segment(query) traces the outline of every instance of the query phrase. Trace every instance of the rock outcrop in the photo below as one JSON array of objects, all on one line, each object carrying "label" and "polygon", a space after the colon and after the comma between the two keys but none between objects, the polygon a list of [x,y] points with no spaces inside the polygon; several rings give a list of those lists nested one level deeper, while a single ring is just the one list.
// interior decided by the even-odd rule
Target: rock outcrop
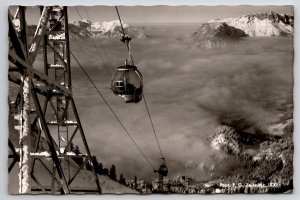
[{"label": "rock outcrop", "polygon": [[226,45],[230,43],[238,40],[246,36],[245,32],[241,30],[231,26],[223,22],[212,22],[210,23],[206,23],[202,24],[192,36],[197,45],[197,46],[202,47],[211,48],[220,47]]}]

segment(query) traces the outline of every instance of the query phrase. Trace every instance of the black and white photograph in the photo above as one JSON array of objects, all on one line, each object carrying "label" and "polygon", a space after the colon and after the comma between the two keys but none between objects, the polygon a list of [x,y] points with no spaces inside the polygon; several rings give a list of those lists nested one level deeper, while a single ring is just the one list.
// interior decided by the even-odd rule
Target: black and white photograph
[{"label": "black and white photograph", "polygon": [[256,194],[293,193],[294,123],[293,119],[294,107],[293,94],[294,78],[294,5],[180,5],[174,6],[164,5],[140,6],[118,5],[114,6],[98,5],[91,6],[43,5],[30,6],[22,5],[12,5],[8,7],[8,67],[8,148],[7,157],[8,178],[7,189],[9,194],[47,194],[52,195],[77,194],[134,194],[139,195],[162,194]]}]

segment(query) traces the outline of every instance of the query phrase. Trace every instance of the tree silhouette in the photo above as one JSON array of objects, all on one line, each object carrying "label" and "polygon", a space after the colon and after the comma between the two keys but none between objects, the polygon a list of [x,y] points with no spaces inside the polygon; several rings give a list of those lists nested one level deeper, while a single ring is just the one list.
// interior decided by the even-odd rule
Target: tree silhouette
[{"label": "tree silhouette", "polygon": [[137,190],[137,176],[135,174],[134,181],[134,186],[135,188],[133,189]]},{"label": "tree silhouette", "polygon": [[104,168],[102,172],[102,175],[104,175],[108,176],[109,175],[109,171],[108,168]]},{"label": "tree silhouette", "polygon": [[102,173],[101,172],[100,168],[99,167],[99,163],[96,156],[92,156],[92,161],[94,168],[95,172],[98,174]]},{"label": "tree silhouette", "polygon": [[71,152],[75,152],[75,147],[72,141],[70,145],[70,150]]},{"label": "tree silhouette", "polygon": [[126,185],[126,181],[123,175],[124,174],[121,174],[119,179],[119,183],[125,185]]},{"label": "tree silhouette", "polygon": [[[82,165],[83,163],[83,157],[74,157],[73,159],[78,165]],[[74,153],[77,155],[81,154],[81,152],[78,146],[76,145],[74,149]]]},{"label": "tree silhouette", "polygon": [[75,154],[77,155],[81,154],[81,152],[78,146],[79,145],[76,145],[74,151]]},{"label": "tree silhouette", "polygon": [[91,171],[92,171],[92,166],[90,162],[87,162],[85,165],[85,169]]},{"label": "tree silhouette", "polygon": [[116,180],[116,169],[114,165],[112,165],[110,169],[109,176],[112,180]]},{"label": "tree silhouette", "polygon": [[103,164],[102,163],[98,163],[98,167],[99,173],[98,174],[102,175],[103,173]]}]

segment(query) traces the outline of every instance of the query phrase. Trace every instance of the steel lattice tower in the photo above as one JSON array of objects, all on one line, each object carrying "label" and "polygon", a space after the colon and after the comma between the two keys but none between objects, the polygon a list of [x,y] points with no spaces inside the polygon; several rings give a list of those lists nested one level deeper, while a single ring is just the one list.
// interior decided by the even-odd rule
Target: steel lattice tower
[{"label": "steel lattice tower", "polygon": [[[9,13],[8,19],[9,25],[9,57],[10,64],[9,71],[9,81],[19,87],[14,99],[9,98],[10,118],[15,119],[10,121],[10,129],[9,146],[11,153],[9,156],[12,160],[8,170],[10,172],[16,163],[19,162],[20,171],[19,176],[20,188],[19,193],[29,193],[37,191],[57,193],[94,192],[101,193],[101,189],[97,174],[95,172],[91,155],[75,104],[72,93],[72,84],[70,58],[70,52],[67,7],[40,7],[41,12],[41,16],[30,45],[28,45],[27,28],[25,13],[25,7],[20,6],[15,16],[13,16]],[[72,184],[82,169],[86,168],[87,164],[90,166],[93,173],[95,184],[95,188],[91,189],[77,188],[72,190]],[[74,138],[81,142],[85,153],[76,154],[70,150],[74,144]],[[43,71],[33,68],[37,55],[42,51],[44,63],[39,69],[43,69]],[[37,173],[37,165],[44,168],[49,176],[38,177]],[[20,136],[18,144],[11,131],[19,133]],[[70,171],[70,163],[77,168],[74,172]]]}]

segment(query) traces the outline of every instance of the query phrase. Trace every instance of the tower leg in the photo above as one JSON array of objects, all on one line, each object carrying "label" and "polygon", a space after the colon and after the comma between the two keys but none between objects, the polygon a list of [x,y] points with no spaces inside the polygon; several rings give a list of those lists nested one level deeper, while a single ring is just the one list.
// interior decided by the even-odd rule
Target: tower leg
[{"label": "tower leg", "polygon": [[159,192],[163,192],[163,176],[161,175],[159,175]]},{"label": "tower leg", "polygon": [[[20,87],[21,91],[20,93],[21,101],[21,112],[19,117],[20,123],[20,132],[19,143],[20,147],[19,178],[19,193],[22,194],[30,193],[31,189],[30,184],[30,152],[31,142],[30,135],[31,131],[30,112],[30,97],[31,87],[30,85],[31,77],[30,73],[26,73],[24,77],[22,75],[23,83]],[[25,7],[20,6],[18,12],[20,23],[20,35],[22,40],[24,51],[25,60],[28,56],[27,43],[26,27],[25,14]]]}]

